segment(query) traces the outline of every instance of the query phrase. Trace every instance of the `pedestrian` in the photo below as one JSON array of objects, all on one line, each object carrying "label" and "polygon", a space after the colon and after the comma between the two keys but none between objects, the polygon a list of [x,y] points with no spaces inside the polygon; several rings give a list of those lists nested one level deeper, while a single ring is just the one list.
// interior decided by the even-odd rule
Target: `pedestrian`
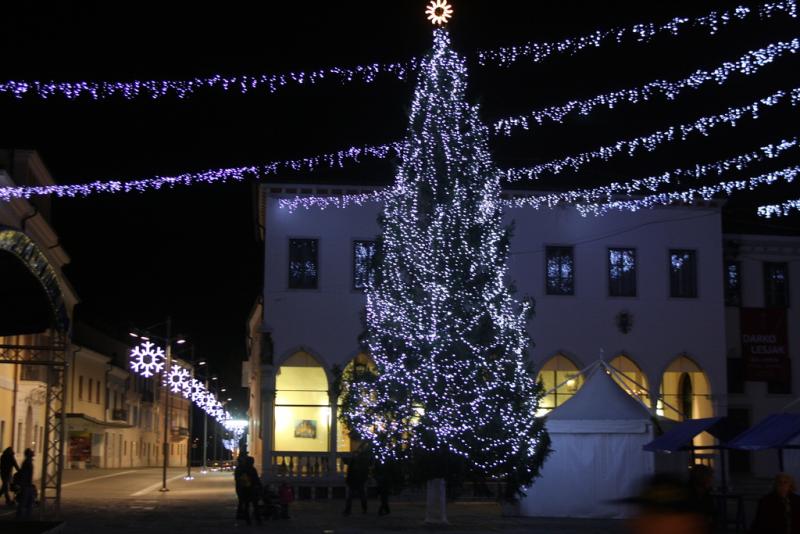
[{"label": "pedestrian", "polygon": [[800,497],[796,493],[796,488],[794,479],[786,473],[778,473],[775,478],[772,491],[759,501],[755,517],[750,530],[750,534],[800,534]]},{"label": "pedestrian", "polygon": [[252,506],[255,517],[257,523],[261,524],[261,516],[258,510],[258,503],[261,497],[262,492],[260,479],[254,465],[254,458],[250,456],[240,456],[236,467],[234,473],[238,502],[237,511],[237,519],[244,519],[247,524],[251,525],[250,508]]},{"label": "pedestrian", "polygon": [[4,450],[0,456],[0,478],[2,481],[2,485],[0,492],[5,498],[6,505],[11,507],[14,503],[10,496],[9,492],[12,476],[12,470],[19,471],[19,466],[16,461],[13,449],[9,446]]},{"label": "pedestrian", "polygon": [[392,466],[387,463],[376,463],[374,469],[374,477],[376,482],[378,494],[380,501],[380,505],[378,511],[379,516],[390,514],[389,500],[389,496],[393,482]]},{"label": "pedestrian", "polygon": [[351,514],[352,502],[355,497],[359,497],[361,502],[362,511],[365,515],[367,511],[366,483],[369,475],[369,466],[366,455],[363,451],[351,457],[347,463],[348,467],[345,481],[347,488],[346,507],[345,505],[344,515]]},{"label": "pedestrian", "polygon": [[33,483],[33,463],[34,451],[27,447],[24,452],[24,460],[19,471],[19,480],[20,492],[17,498],[17,506],[16,517],[19,519],[26,519],[30,518],[32,506],[36,496],[36,488]]},{"label": "pedestrian", "polygon": [[294,492],[291,486],[285,480],[280,486],[278,494],[280,507],[281,511],[280,516],[283,519],[290,519],[289,510],[289,506],[294,500]]}]

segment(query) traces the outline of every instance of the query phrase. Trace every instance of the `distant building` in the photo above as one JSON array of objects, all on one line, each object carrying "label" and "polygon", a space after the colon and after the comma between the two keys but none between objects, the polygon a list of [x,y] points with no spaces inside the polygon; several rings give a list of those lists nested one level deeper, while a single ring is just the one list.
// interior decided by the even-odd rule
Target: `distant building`
[{"label": "distant building", "polygon": [[[61,270],[70,261],[49,221],[51,198],[44,196],[0,202],[0,365],[0,450],[12,445],[21,463],[24,448],[32,448],[36,454],[35,478],[40,479],[42,462],[48,461],[48,482],[40,485],[48,499],[53,497],[60,477],[58,466],[50,459],[57,458],[62,451],[63,468],[160,466],[163,460],[163,395],[152,379],[143,379],[128,372],[127,355],[129,347],[74,321],[74,310],[79,298]],[[50,185],[54,183],[38,154],[29,150],[0,150],[0,187],[20,185]],[[169,438],[171,466],[185,466],[188,454],[188,401],[172,394]]]}]

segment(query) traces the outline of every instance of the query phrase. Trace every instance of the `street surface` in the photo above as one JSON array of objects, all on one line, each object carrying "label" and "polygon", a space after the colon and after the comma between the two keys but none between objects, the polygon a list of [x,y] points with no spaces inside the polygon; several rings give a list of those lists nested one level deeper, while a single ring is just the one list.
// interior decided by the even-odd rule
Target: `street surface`
[{"label": "street surface", "polygon": [[[210,472],[204,475],[193,469],[194,481],[184,481],[185,469],[168,469],[168,492],[160,493],[162,470],[155,468],[65,471],[62,492],[62,518],[66,523],[63,534],[127,533],[166,534],[217,534],[230,531],[258,531],[304,533],[354,534],[369,532],[420,532],[443,531],[450,533],[502,532],[506,533],[621,534],[627,532],[624,522],[609,520],[563,520],[502,517],[499,505],[492,503],[455,503],[448,506],[450,528],[424,527],[424,502],[391,502],[392,512],[389,516],[377,517],[377,501],[370,499],[368,515],[362,515],[357,504],[351,517],[343,517],[344,500],[302,501],[292,504],[290,520],[266,521],[264,526],[238,524],[235,520],[236,502],[232,472]],[[13,516],[13,509],[0,509],[0,529],[4,529]]]}]

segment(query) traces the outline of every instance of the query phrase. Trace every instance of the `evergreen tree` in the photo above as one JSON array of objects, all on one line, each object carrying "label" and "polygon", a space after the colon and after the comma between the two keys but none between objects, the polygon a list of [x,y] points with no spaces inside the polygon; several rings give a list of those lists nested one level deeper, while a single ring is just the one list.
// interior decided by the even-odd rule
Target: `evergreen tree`
[{"label": "evergreen tree", "polygon": [[411,108],[409,125],[395,184],[384,207],[371,280],[367,290],[365,346],[377,365],[377,372],[344,373],[341,386],[343,397],[342,419],[357,436],[369,442],[378,461],[411,461],[424,467],[427,479],[444,478],[448,469],[464,469],[467,474],[506,479],[511,500],[537,476],[550,444],[542,420],[535,416],[542,393],[525,355],[529,340],[525,327],[532,313],[532,303],[515,301],[505,281],[511,228],[502,226],[500,177],[488,150],[488,130],[478,119],[478,109],[465,102],[467,75],[465,61],[451,49],[448,31],[436,28],[433,48],[423,59]]}]

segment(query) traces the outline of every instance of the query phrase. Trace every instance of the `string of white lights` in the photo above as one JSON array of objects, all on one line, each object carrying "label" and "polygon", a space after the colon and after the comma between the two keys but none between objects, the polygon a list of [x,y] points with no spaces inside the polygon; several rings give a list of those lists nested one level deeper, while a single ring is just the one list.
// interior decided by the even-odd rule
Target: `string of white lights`
[{"label": "string of white lights", "polygon": [[800,148],[800,138],[796,137],[760,147],[756,150],[729,158],[684,168],[678,168],[648,177],[616,182],[597,187],[519,197],[503,201],[505,208],[519,208],[526,207],[538,209],[583,203],[592,203],[599,200],[611,202],[614,196],[620,194],[632,195],[645,191],[654,192],[665,186],[685,178],[697,180],[712,175],[720,176],[732,170],[742,171],[751,165],[766,160],[778,158],[788,151]]},{"label": "string of white lights", "polygon": [[765,218],[780,217],[789,216],[794,211],[800,211],[800,199],[789,200],[779,204],[764,205],[757,208],[758,215]]},{"label": "string of white lights", "polygon": [[703,16],[694,18],[686,17],[676,17],[665,23],[645,23],[605,30],[598,30],[586,35],[550,42],[531,42],[521,45],[478,51],[477,56],[479,65],[491,64],[506,67],[522,60],[539,63],[556,54],[573,55],[587,48],[597,48],[606,43],[621,44],[625,42],[647,43],[660,36],[675,37],[686,29],[697,29],[714,35],[722,28],[734,23],[750,19],[757,15],[762,20],[785,14],[793,18],[797,18],[797,6],[795,0],[788,0],[763,4],[756,9],[741,5],[724,11],[713,11]]},{"label": "string of white lights", "polygon": [[[29,198],[33,196],[82,197],[98,193],[116,193],[137,192],[198,183],[221,183],[252,178],[258,179],[288,171],[313,171],[322,167],[342,167],[348,162],[357,162],[364,157],[383,159],[401,153],[402,141],[379,145],[354,146],[337,152],[303,158],[274,161],[263,165],[215,169],[167,177],[159,176],[129,181],[116,180],[91,182],[86,184],[72,184],[41,186],[0,187],[0,201],[8,201],[15,198]],[[749,52],[735,63],[728,62],[712,71],[698,71],[690,77],[674,83],[657,81],[640,88],[599,95],[584,101],[573,101],[563,105],[532,112],[527,116],[501,119],[494,124],[495,134],[509,135],[515,127],[529,128],[529,117],[540,123],[547,118],[560,121],[567,114],[576,109],[584,115],[597,105],[605,105],[612,107],[621,100],[636,102],[649,98],[654,92],[663,91],[667,98],[675,98],[680,88],[695,87],[713,79],[721,84],[735,71],[750,75],[758,71],[759,67],[771,62],[781,53],[789,52],[795,53],[800,46],[800,38],[787,43],[777,43],[760,50]]]},{"label": "string of white lights", "polygon": [[597,149],[535,165],[530,167],[510,169],[505,173],[505,179],[510,182],[539,179],[543,173],[559,174],[568,168],[575,170],[595,160],[606,161],[618,154],[623,153],[632,156],[639,151],[644,150],[649,152],[653,151],[662,143],[677,141],[685,141],[692,133],[707,136],[712,129],[726,125],[734,128],[744,118],[758,119],[763,108],[773,107],[788,99],[791,106],[800,106],[800,87],[787,91],[778,91],[749,105],[730,108],[723,113],[701,117],[695,121],[682,124],[628,140],[621,140]]},{"label": "string of white lights", "polygon": [[289,171],[312,171],[322,167],[333,168],[341,168],[349,161],[357,162],[364,157],[383,159],[400,153],[401,143],[395,142],[381,145],[352,147],[333,153],[298,159],[275,161],[263,165],[214,169],[168,177],[161,176],[129,181],[112,180],[108,181],[95,181],[85,184],[58,184],[43,186],[24,186],[0,187],[0,201],[9,201],[16,198],[30,198],[34,196],[83,197],[99,193],[117,193],[140,192],[170,188],[181,185],[186,186],[202,183],[208,184],[235,181],[242,181],[248,178],[259,179]]},{"label": "string of white lights", "polygon": [[[800,87],[787,91],[779,91],[748,105],[729,109],[721,114],[705,116],[691,122],[675,126],[646,135],[628,140],[621,140],[594,150],[550,161],[530,167],[503,170],[504,179],[510,183],[525,180],[539,179],[543,173],[558,174],[569,168],[576,170],[594,160],[606,161],[617,154],[624,153],[632,157],[639,150],[654,151],[660,144],[677,140],[684,141],[692,134],[696,133],[707,136],[712,129],[725,125],[734,127],[743,119],[748,117],[758,119],[763,109],[775,106],[788,99],[790,105],[795,107],[800,105]],[[392,189],[352,195],[328,196],[297,196],[279,199],[279,207],[287,210],[291,213],[300,208],[308,209],[345,208],[351,205],[359,206],[370,203],[384,202],[391,196],[402,193],[396,186]],[[575,195],[577,190],[543,197],[541,201],[532,199],[524,200],[529,204],[547,204],[564,195]],[[724,165],[733,166],[742,163],[727,160],[710,165]],[[645,184],[655,179],[662,180],[667,173],[658,177],[647,178]],[[675,170],[671,174],[684,175],[689,171]],[[625,190],[635,185],[620,186]],[[761,150],[767,150],[774,145],[769,145]],[[635,181],[628,184],[640,183]]]},{"label": "string of white lights", "polygon": [[566,103],[495,121],[493,125],[493,134],[510,136],[516,128],[529,129],[534,124],[541,125],[547,122],[562,123],[567,116],[573,113],[586,116],[597,107],[606,107],[610,109],[624,102],[635,104],[660,96],[672,101],[685,89],[698,89],[705,84],[715,82],[722,86],[734,73],[751,76],[759,72],[761,68],[788,54],[795,54],[800,48],[800,39],[796,38],[790,41],[773,43],[764,48],[747,52],[735,61],[725,62],[713,70],[699,69],[689,76],[677,81],[656,80],[639,87],[613,91],[582,100],[573,100]]},{"label": "string of white lights", "polygon": [[143,80],[121,81],[80,81],[70,82],[13,80],[0,83],[0,94],[9,94],[18,99],[27,96],[36,96],[45,100],[58,95],[71,100],[81,97],[88,97],[94,100],[103,100],[115,97],[127,99],[144,98],[157,99],[173,94],[180,99],[184,99],[203,89],[216,89],[226,92],[237,92],[243,94],[253,91],[266,91],[272,94],[289,85],[299,86],[316,84],[327,81],[343,84],[358,81],[369,84],[382,74],[405,82],[418,69],[418,60],[412,57],[409,61],[383,64],[375,63],[348,68],[336,67],[305,72],[292,72],[280,74],[243,75],[227,76],[216,74],[209,77],[198,77],[187,80]]},{"label": "string of white lights", "polygon": [[[370,84],[383,75],[407,82],[419,68],[419,58],[412,58],[403,62],[365,64],[352,67],[334,67],[278,74],[242,75],[229,76],[217,74],[207,77],[196,77],[186,80],[77,81],[70,82],[13,80],[0,83],[0,94],[7,94],[19,99],[28,96],[46,99],[58,96],[72,100],[82,97],[101,100],[117,97],[127,99],[143,98],[158,99],[171,94],[182,100],[201,90],[212,89],[243,94],[254,91],[276,92],[288,86],[302,86],[313,85],[326,81],[342,84],[357,82]],[[711,12],[701,17],[676,17],[665,23],[643,23],[624,28],[597,31],[584,36],[543,43],[531,42],[522,45],[477,51],[477,62],[481,65],[493,64],[507,66],[523,59],[536,63],[556,54],[574,54],[586,48],[596,48],[607,42],[621,43],[628,40],[645,43],[660,35],[677,36],[685,29],[698,28],[713,36],[722,28],[734,23],[745,21],[756,16],[763,21],[779,15],[797,17],[796,0],[763,3],[756,9],[741,5],[729,10]]]},{"label": "string of white lights", "polygon": [[800,166],[793,166],[745,179],[726,181],[713,185],[692,188],[681,191],[667,192],[647,196],[639,199],[621,200],[602,203],[576,204],[576,207],[583,217],[588,215],[601,216],[612,210],[633,212],[662,205],[669,205],[678,203],[689,204],[698,199],[711,200],[717,195],[721,194],[730,195],[736,191],[751,190],[764,185],[771,185],[781,180],[791,184],[800,172]]}]

